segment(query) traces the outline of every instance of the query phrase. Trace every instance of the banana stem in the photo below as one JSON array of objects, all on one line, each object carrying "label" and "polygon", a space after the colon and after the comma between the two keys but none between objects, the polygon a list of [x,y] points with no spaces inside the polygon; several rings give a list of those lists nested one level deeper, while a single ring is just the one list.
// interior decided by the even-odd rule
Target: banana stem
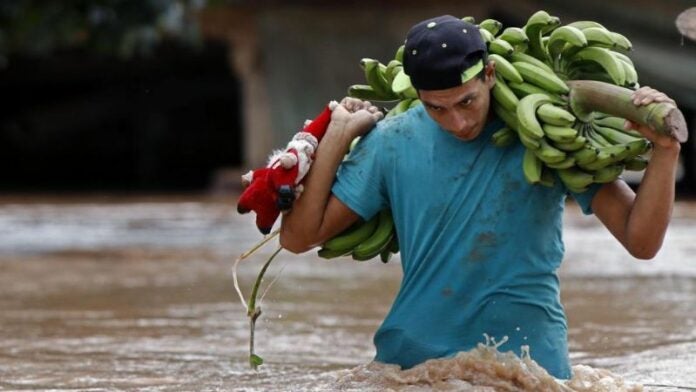
[{"label": "banana stem", "polygon": [[254,339],[255,325],[256,321],[262,312],[260,306],[257,309],[256,302],[257,294],[264,275],[270,264],[276,256],[283,248],[279,246],[277,250],[271,255],[262,268],[258,275],[248,302],[247,314],[250,319],[250,353],[249,357],[251,366],[255,371],[262,362],[261,358],[254,354]]},{"label": "banana stem", "polygon": [[603,82],[582,80],[575,80],[566,82],[570,89],[570,106],[575,115],[581,120],[587,122],[591,119],[592,112],[596,111],[625,118],[632,121],[648,125],[656,131],[673,137],[683,144],[688,138],[688,133],[685,119],[682,113],[675,105],[668,103],[654,103],[644,106],[635,106],[631,99],[632,90]]}]

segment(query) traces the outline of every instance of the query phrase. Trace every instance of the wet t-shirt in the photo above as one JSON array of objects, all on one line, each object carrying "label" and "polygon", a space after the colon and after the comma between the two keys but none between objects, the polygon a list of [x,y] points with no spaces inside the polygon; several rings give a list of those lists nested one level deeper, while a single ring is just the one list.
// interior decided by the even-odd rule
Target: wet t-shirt
[{"label": "wet t-shirt", "polygon": [[[524,148],[519,142],[504,148],[495,147],[490,140],[491,134],[503,126],[499,120],[490,121],[476,140],[462,141],[444,131],[427,114],[420,105],[402,115],[383,120],[361,140],[339,169],[332,193],[365,220],[387,207],[392,211],[399,240],[403,273],[401,285],[391,309],[375,335],[376,360],[408,368],[432,358],[446,357],[473,348],[488,335],[499,341],[508,339],[498,350],[519,353],[523,345],[529,346],[531,357],[558,379],[571,377],[567,345],[567,322],[560,302],[557,272],[563,257],[562,217],[567,190],[557,178],[554,188],[527,184],[521,167]],[[574,196],[585,213],[591,213],[591,200],[598,187],[594,186],[587,192]]]}]

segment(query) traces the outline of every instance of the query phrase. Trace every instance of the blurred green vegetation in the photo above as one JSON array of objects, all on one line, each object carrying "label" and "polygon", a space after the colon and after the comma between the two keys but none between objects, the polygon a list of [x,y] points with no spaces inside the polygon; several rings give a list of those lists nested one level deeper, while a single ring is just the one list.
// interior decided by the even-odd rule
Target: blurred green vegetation
[{"label": "blurred green vegetation", "polygon": [[172,40],[195,46],[202,44],[194,13],[209,2],[205,0],[81,0],[60,1],[22,0],[1,0],[0,5],[0,68],[13,55],[45,56],[60,50],[82,50],[126,58],[150,54],[159,43],[165,40]]}]

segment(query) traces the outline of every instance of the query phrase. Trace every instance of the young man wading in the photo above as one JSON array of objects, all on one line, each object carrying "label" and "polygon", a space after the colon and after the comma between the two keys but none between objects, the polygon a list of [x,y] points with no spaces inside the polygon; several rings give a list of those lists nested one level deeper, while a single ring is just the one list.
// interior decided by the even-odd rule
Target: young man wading
[{"label": "young man wading", "polygon": [[[494,147],[489,136],[504,124],[491,114],[491,89],[495,82],[495,63],[487,61],[486,47],[476,26],[447,15],[418,23],[408,32],[403,66],[424,105],[373,125],[381,116],[370,103],[348,98],[333,113],[332,122],[319,147],[315,162],[306,179],[304,194],[282,220],[281,245],[294,253],[306,252],[347,228],[358,219],[368,219],[386,207],[391,209],[399,238],[403,275],[402,283],[391,309],[374,337],[376,360],[408,368],[432,358],[448,357],[475,347],[487,335],[508,341],[498,349],[520,353],[520,346],[529,345],[531,357],[558,379],[571,378],[567,344],[567,322],[559,296],[559,282],[556,272],[563,258],[562,217],[567,190],[560,180],[551,188],[526,183],[521,166],[524,148],[519,142],[507,148]],[[586,214],[594,213],[633,257],[650,260],[660,249],[673,207],[675,174],[680,147],[677,141],[640,124],[630,124],[654,144],[652,156],[637,195],[621,180],[594,186],[582,194],[571,194]],[[634,104],[673,101],[665,95],[647,87],[634,92]],[[341,162],[351,140],[364,134],[347,161]]]}]

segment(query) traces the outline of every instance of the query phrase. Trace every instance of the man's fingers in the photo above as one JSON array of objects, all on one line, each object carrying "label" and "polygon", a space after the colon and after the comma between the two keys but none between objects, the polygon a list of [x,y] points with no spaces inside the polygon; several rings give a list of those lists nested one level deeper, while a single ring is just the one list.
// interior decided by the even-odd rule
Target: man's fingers
[{"label": "man's fingers", "polygon": [[635,105],[640,106],[649,104],[655,102],[663,102],[670,103],[676,105],[676,102],[664,93],[649,87],[645,86],[637,90],[632,94],[632,101]]}]

